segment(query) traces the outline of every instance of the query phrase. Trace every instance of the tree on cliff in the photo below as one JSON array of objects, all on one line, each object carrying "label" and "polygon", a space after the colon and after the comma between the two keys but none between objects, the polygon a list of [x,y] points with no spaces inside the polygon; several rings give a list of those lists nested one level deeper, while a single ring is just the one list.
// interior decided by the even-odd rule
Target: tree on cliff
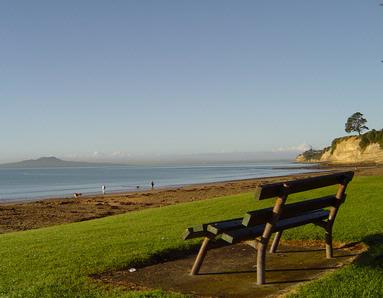
[{"label": "tree on cliff", "polygon": [[370,129],[366,126],[364,125],[368,122],[367,121],[364,117],[363,119],[363,114],[359,112],[356,112],[348,118],[346,123],[345,124],[345,130],[347,133],[356,132],[360,135],[363,130],[367,130]]}]

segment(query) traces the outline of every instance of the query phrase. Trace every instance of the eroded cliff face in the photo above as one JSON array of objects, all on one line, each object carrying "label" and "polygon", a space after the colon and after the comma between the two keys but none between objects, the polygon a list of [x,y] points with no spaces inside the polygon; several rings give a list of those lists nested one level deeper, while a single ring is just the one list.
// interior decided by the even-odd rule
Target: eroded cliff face
[{"label": "eroded cliff face", "polygon": [[296,159],[297,162],[327,162],[343,164],[348,163],[383,163],[383,150],[379,144],[375,143],[369,144],[363,151],[360,147],[360,138],[356,136],[354,137],[350,137],[346,139],[339,142],[336,146],[335,150],[331,153],[331,148],[324,151],[320,159],[310,160],[306,159],[302,153]]}]

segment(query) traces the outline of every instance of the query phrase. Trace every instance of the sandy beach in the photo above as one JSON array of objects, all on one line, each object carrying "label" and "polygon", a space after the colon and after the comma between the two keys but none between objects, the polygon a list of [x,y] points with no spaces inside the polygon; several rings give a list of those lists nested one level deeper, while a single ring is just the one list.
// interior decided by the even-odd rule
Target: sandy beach
[{"label": "sandy beach", "polygon": [[[66,223],[83,221],[147,208],[151,208],[165,206],[185,202],[208,199],[217,197],[254,191],[259,184],[318,175],[319,173],[302,174],[276,177],[262,178],[241,180],[184,186],[175,188],[168,188],[112,194],[83,196],[78,198],[58,198],[39,200],[31,202],[9,203],[0,204],[0,233],[5,233],[32,229]],[[355,167],[342,168],[356,171],[356,175],[383,175],[383,167],[362,167],[355,169]],[[331,170],[341,170],[341,168],[331,168]]]}]

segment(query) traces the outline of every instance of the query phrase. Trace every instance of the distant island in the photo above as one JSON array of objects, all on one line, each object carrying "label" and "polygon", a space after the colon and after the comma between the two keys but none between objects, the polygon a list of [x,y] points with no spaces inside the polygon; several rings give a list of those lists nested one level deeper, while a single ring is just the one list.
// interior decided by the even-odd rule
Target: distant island
[{"label": "distant island", "polygon": [[80,162],[70,161],[66,161],[53,156],[49,157],[43,157],[36,159],[25,160],[23,161],[11,163],[0,164],[0,168],[40,168],[61,167],[83,167],[116,166],[124,166],[123,164],[103,163]]}]

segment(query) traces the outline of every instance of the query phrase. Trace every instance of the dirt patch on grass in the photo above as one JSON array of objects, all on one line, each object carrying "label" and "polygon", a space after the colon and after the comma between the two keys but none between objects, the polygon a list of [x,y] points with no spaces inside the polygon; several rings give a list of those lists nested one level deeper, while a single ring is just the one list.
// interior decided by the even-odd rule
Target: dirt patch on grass
[{"label": "dirt patch on grass", "polygon": [[190,255],[184,258],[156,264],[147,267],[121,270],[93,276],[98,281],[114,286],[118,286],[130,291],[135,291],[156,289],[187,294],[198,297],[255,297],[280,296],[293,289],[300,283],[314,279],[325,273],[339,268],[354,261],[366,249],[365,245],[358,243],[346,245],[338,245],[334,250],[334,259],[325,259],[325,251],[322,245],[323,241],[283,241],[277,253],[267,255],[266,285],[256,285],[256,250],[249,245],[241,244],[221,247],[209,250],[207,256],[199,274],[194,276],[188,275],[194,261],[195,255]]}]

